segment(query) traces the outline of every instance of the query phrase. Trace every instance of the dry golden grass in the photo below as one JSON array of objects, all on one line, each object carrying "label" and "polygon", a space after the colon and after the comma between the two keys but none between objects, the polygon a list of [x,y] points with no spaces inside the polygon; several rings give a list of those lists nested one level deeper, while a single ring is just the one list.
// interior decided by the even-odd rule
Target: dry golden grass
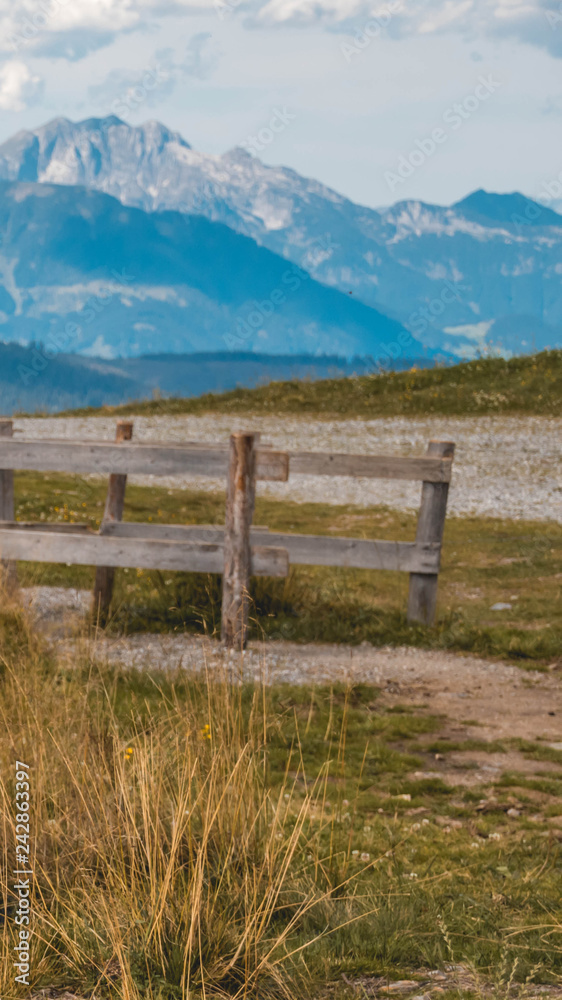
[{"label": "dry golden grass", "polygon": [[520,777],[498,778],[489,812],[474,811],[484,789],[452,790],[436,779],[413,780],[411,770],[420,766],[413,741],[435,731],[439,721],[422,712],[378,708],[376,690],[368,687],[316,689],[243,685],[228,676],[189,677],[183,671],[125,672],[94,662],[87,649],[69,666],[57,661],[33,634],[18,611],[0,613],[0,792],[2,827],[0,868],[0,995],[7,1000],[27,994],[14,986],[15,760],[30,764],[30,835],[34,882],[31,989],[58,988],[79,996],[133,1000],[280,1000],[373,995],[347,983],[379,976],[395,979],[453,964],[470,970],[469,987],[455,987],[457,996],[475,996],[474,982],[498,982],[498,996],[508,996],[512,983],[559,982],[562,969],[562,926],[560,910],[560,844],[545,811],[559,799],[562,775],[549,771],[548,782],[538,776],[545,765],[539,754],[532,795],[540,782],[546,817],[511,819],[505,811],[515,788],[523,804],[526,785]]},{"label": "dry golden grass", "polygon": [[[322,860],[306,860],[311,840],[318,840],[317,816],[326,793],[326,773],[303,795],[295,796],[298,779],[288,777],[274,792],[268,787],[266,747],[274,718],[268,718],[263,690],[255,689],[249,710],[241,711],[242,688],[216,676],[196,685],[197,700],[175,694],[173,682],[167,695],[133,715],[120,713],[111,677],[89,662],[77,666],[82,683],[48,660],[30,633],[20,633],[14,642],[24,650],[5,659],[0,721],[11,738],[2,742],[0,790],[4,829],[2,858],[4,911],[14,915],[9,876],[15,860],[14,759],[31,763],[31,835],[35,885],[33,982],[114,989],[127,1000],[148,996],[215,997],[290,997],[305,968],[294,961],[307,946],[296,940],[304,919],[314,911],[322,911],[321,923],[333,924],[333,910],[343,911],[345,922],[360,914],[346,913],[345,899],[354,876],[338,885],[322,875]],[[3,936],[2,997],[12,996],[14,974],[9,959],[12,943],[9,932]]]}]

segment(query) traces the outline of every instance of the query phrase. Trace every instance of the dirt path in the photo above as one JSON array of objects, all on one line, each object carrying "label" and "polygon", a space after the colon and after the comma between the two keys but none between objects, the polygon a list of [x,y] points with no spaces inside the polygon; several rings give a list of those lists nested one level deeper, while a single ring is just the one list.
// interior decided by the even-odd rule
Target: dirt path
[{"label": "dirt path", "polygon": [[[437,731],[416,738],[419,770],[409,776],[414,779],[438,778],[456,789],[469,787],[481,796],[473,815],[497,808],[496,784],[505,772],[532,778],[562,774],[562,764],[545,758],[544,749],[562,750],[562,672],[527,672],[515,666],[442,652],[408,648],[376,648],[369,646],[299,645],[282,641],[253,642],[243,655],[226,654],[215,640],[188,635],[135,635],[124,638],[84,635],[84,615],[92,598],[90,592],[52,588],[35,588],[22,592],[33,623],[55,644],[62,658],[73,664],[80,652],[106,662],[133,669],[181,669],[201,674],[205,671],[228,670],[233,678],[295,684],[368,683],[378,687],[380,707],[400,706],[440,717]],[[445,964],[442,969],[414,971],[409,979],[393,983],[382,977],[341,975],[346,998],[413,1000],[439,1000],[444,995],[469,995],[491,1000],[501,995],[516,1000],[562,1000],[562,986],[504,985],[486,981],[466,966]],[[503,807],[510,820],[519,816],[526,823],[548,824],[543,836],[562,841],[562,816],[555,813],[556,799],[548,790],[535,789],[531,780],[521,788],[509,786],[510,797]],[[45,991],[34,995],[33,1000],[83,1000],[82,996],[62,991]],[[437,815],[434,822],[453,836],[465,822]],[[326,993],[316,994],[319,1000],[328,1000],[337,992],[333,983]],[[458,746],[468,739],[479,742],[471,750]],[[517,738],[530,742],[533,752],[514,743]],[[405,816],[429,811],[411,806]],[[492,741],[506,741],[503,748],[489,746]],[[434,740],[439,739],[439,753],[435,752]]]},{"label": "dirt path", "polygon": [[[377,703],[381,708],[399,706],[441,718],[435,730],[417,739],[416,755],[421,763],[409,776],[415,780],[439,779],[452,787],[480,789],[482,795],[494,797],[494,783],[507,773],[533,779],[550,775],[561,777],[562,764],[544,759],[544,749],[562,750],[562,679],[559,671],[544,673],[522,671],[519,667],[448,653],[406,647],[384,648],[319,645],[301,645],[280,641],[252,642],[244,654],[226,655],[216,641],[188,635],[138,635],[120,639],[99,638],[88,642],[90,652],[104,661],[138,669],[175,667],[199,673],[226,669],[233,678],[292,684],[369,683],[381,690]],[[534,811],[551,802],[550,796],[526,791],[526,798],[532,797],[529,818],[537,818]],[[551,825],[562,832],[562,814],[550,819]],[[66,655],[76,656],[76,641],[66,644]],[[520,815],[521,801],[513,799],[516,815]],[[438,740],[441,752],[435,753],[434,741]],[[525,740],[528,748],[517,745],[517,740]],[[470,748],[466,748],[467,741],[479,741]],[[529,744],[537,751],[529,755]]]},{"label": "dirt path", "polygon": [[75,657],[77,643],[84,643],[89,653],[108,662],[139,669],[179,667],[196,672],[226,667],[235,677],[291,684],[320,684],[342,682],[363,682],[381,688],[381,698],[384,704],[423,707],[424,711],[447,718],[448,731],[488,741],[505,738],[538,739],[562,746],[562,679],[560,670],[538,673],[507,664],[460,656],[452,653],[405,647],[376,648],[367,643],[357,647],[334,645],[303,645],[282,641],[252,642],[245,654],[226,654],[216,641],[187,634],[161,635],[137,635],[114,639],[102,635],[95,639],[63,639],[61,629],[63,619],[67,627],[79,628],[90,603],[90,592],[55,588],[29,588],[23,596],[37,626],[57,639],[62,656]]},{"label": "dirt path", "polygon": [[92,652],[102,659],[125,666],[163,668],[178,666],[199,672],[207,666],[215,669],[226,664],[235,676],[251,680],[265,678],[268,683],[313,684],[356,682],[369,683],[381,688],[383,702],[395,705],[420,706],[434,714],[442,715],[480,739],[517,738],[534,739],[538,736],[554,742],[562,739],[562,687],[559,673],[524,672],[518,667],[448,653],[404,647],[384,648],[297,644],[279,641],[265,643],[251,642],[245,654],[225,655],[217,642],[189,635],[164,636],[139,634],[122,639],[100,638],[92,643]]}]

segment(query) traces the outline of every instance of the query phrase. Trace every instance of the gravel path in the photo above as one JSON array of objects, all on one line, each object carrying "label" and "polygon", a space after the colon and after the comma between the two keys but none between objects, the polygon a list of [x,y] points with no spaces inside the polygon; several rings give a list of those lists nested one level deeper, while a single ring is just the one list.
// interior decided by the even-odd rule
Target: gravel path
[{"label": "gravel path", "polygon": [[303,645],[281,641],[252,642],[244,654],[224,652],[218,642],[190,635],[157,635],[139,634],[117,639],[101,637],[89,647],[89,651],[113,664],[126,667],[159,669],[180,668],[197,674],[225,670],[234,678],[257,682],[299,684],[368,683],[381,688],[393,703],[423,705],[436,714],[442,714],[452,721],[471,720],[475,725],[474,734],[481,739],[514,738],[534,739],[537,735],[558,743],[561,738],[562,692],[557,673],[523,672],[519,667],[445,652],[407,647],[373,647],[367,643],[357,647],[343,645],[313,644]]},{"label": "gravel path", "polygon": [[[562,520],[562,418],[523,417],[433,418],[385,418],[373,420],[318,420],[285,416],[243,418],[212,414],[198,417],[139,417],[135,419],[135,438],[141,440],[224,442],[231,431],[250,428],[261,432],[264,440],[281,449],[331,451],[366,454],[422,455],[430,438],[454,440],[457,444],[457,457],[449,509],[451,514],[497,516],[509,519]],[[419,486],[415,484],[360,479],[293,476],[288,484],[259,484],[260,494],[304,502],[365,505],[382,504],[398,510],[416,510],[419,505]],[[114,439],[115,418],[16,419],[16,431],[30,438]],[[221,481],[188,477],[177,477],[156,480],[168,488],[180,486],[213,491],[225,488]],[[132,481],[153,484],[154,477],[132,477]]]},{"label": "gravel path", "polygon": [[368,644],[358,647],[319,644],[301,645],[279,641],[264,643],[253,642],[244,654],[225,654],[217,642],[188,635],[166,636],[140,634],[117,640],[104,638],[93,644],[96,655],[116,665],[152,669],[178,667],[197,673],[226,669],[234,677],[270,683],[315,684],[361,682],[380,686],[393,703],[417,705],[422,703],[434,713],[444,715],[451,721],[473,720],[477,727],[472,734],[484,739],[519,737],[532,740],[538,735],[556,742],[561,739],[560,721],[562,706],[560,682],[556,675],[521,671],[518,667],[442,652],[406,647],[373,647]]},{"label": "gravel path", "polygon": [[283,641],[251,642],[245,654],[225,652],[217,641],[188,634],[136,634],[115,639],[102,633],[96,640],[84,635],[82,626],[92,598],[89,591],[50,587],[37,587],[21,590],[22,600],[30,611],[34,625],[56,644],[58,653],[73,664],[78,652],[124,668],[147,669],[181,669],[199,675],[207,672],[226,672],[233,679],[271,683],[308,684],[362,682],[379,686],[390,701],[424,707],[468,728],[469,733],[483,739],[514,736],[532,740],[539,735],[561,747],[562,692],[558,668],[545,673],[522,670],[516,666],[443,652],[407,647],[374,647],[367,643],[355,646],[328,644],[300,644]]}]

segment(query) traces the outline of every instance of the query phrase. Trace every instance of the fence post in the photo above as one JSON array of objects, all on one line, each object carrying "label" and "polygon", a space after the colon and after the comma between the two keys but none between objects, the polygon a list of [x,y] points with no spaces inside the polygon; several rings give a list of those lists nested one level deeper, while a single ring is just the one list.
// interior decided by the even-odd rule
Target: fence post
[{"label": "fence post", "polygon": [[[15,521],[14,481],[14,475],[13,470],[0,470],[0,521]],[[18,583],[16,562],[3,560],[0,563],[0,573],[2,585],[9,594],[17,589]],[[0,437],[13,437],[13,420],[0,418]]]},{"label": "fence post", "polygon": [[[93,614],[103,622],[106,618],[110,607],[114,589],[115,571],[114,567],[97,567],[93,597]],[[104,523],[121,521],[123,516],[125,496],[128,475],[110,474],[108,490],[103,518],[99,534],[104,535]],[[133,422],[119,421],[117,425],[116,434],[116,442],[121,443],[132,440],[133,434]]]},{"label": "fence post", "polygon": [[[449,487],[449,482],[437,483],[423,481],[422,495],[417,528],[416,543],[442,543],[445,524]],[[434,622],[437,602],[438,574],[427,574],[411,573],[410,577],[408,611],[408,621],[430,625]],[[428,456],[453,459],[455,450],[454,442],[438,441],[430,441],[427,452]]]},{"label": "fence post", "polygon": [[241,650],[246,647],[249,610],[249,592],[251,568],[250,528],[252,522],[255,493],[255,434],[237,433],[230,437],[230,454],[227,491],[224,543],[224,569],[223,574],[221,639],[226,648]]}]

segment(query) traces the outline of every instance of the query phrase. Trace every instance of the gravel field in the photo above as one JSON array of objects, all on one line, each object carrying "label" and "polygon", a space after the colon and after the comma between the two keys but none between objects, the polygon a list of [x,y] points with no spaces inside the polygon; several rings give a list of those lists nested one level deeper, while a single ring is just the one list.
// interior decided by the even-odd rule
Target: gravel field
[{"label": "gravel field", "polygon": [[[226,441],[231,430],[251,429],[262,433],[263,440],[282,449],[327,451],[368,454],[422,455],[431,437],[456,441],[457,454],[449,511],[457,516],[476,515],[521,519],[562,521],[562,419],[541,417],[387,418],[372,420],[322,420],[288,416],[244,417],[211,414],[203,416],[177,416],[137,417],[134,422],[136,440],[178,442],[186,439],[213,443]],[[300,501],[363,505],[383,504],[398,510],[417,510],[420,489],[417,484],[360,479],[293,476],[288,484],[259,484],[259,491],[263,495]],[[15,420],[16,432],[32,438],[114,439],[116,418],[28,418]],[[225,487],[222,481],[184,477],[167,478],[133,477],[134,482],[149,484],[157,482],[171,488],[184,485],[194,489],[218,491]]]}]

